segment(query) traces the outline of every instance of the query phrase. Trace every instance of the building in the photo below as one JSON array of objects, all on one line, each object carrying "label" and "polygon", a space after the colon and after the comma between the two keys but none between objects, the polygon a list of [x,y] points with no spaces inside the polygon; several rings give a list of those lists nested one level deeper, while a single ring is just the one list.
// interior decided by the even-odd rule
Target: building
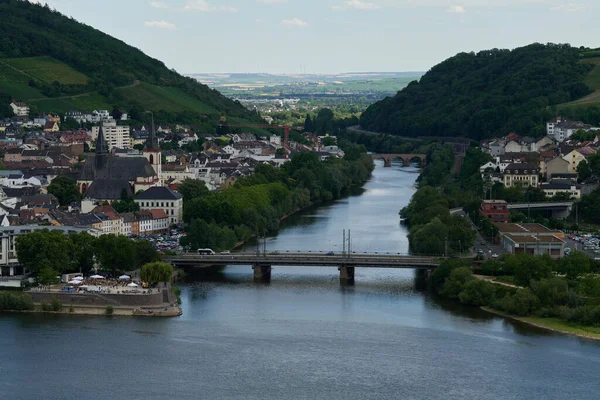
[{"label": "building", "polygon": [[541,184],[540,187],[545,193],[546,197],[551,198],[559,194],[564,194],[567,198],[572,199],[579,200],[581,197],[581,186],[567,180],[551,180],[550,182]]},{"label": "building", "polygon": [[545,163],[545,175],[546,179],[550,180],[554,176],[558,174],[565,174],[570,173],[570,163],[562,157],[558,156],[546,162]]},{"label": "building", "polygon": [[153,187],[135,196],[134,201],[139,205],[141,210],[154,210],[158,209],[163,210],[168,217],[170,224],[178,224],[182,222],[183,214],[183,196],[167,187],[158,187]]},{"label": "building", "polygon": [[27,117],[29,116],[30,108],[26,103],[20,102],[11,102],[10,106],[14,114],[18,117]]},{"label": "building", "polygon": [[[129,149],[131,144],[130,135],[130,127],[126,125],[119,125],[114,121],[102,122],[102,129],[109,151],[115,149]],[[96,140],[98,136],[100,127],[95,125],[92,129],[92,140]]]},{"label": "building", "polygon": [[159,183],[159,177],[154,168],[157,157],[160,166],[160,158],[154,151],[143,154],[150,155],[151,162],[145,157],[118,157],[108,153],[107,145],[101,128],[96,141],[96,154],[89,155],[79,175],[77,182],[81,192],[86,194],[82,204],[83,213],[90,211],[98,204],[105,201],[110,203],[115,200],[119,200],[124,197],[132,197],[135,192],[155,186]]},{"label": "building", "polygon": [[495,225],[499,228],[500,242],[505,251],[511,254],[517,254],[524,253],[536,255],[541,255],[548,254],[553,258],[558,258],[563,256],[565,243],[562,239],[564,238],[564,234],[559,231],[554,231],[540,224],[532,223],[514,224],[516,223],[497,223]]},{"label": "building", "polygon": [[512,163],[505,168],[503,173],[504,179],[504,187],[523,186],[528,186],[537,187],[539,180],[539,169],[531,164],[525,163]]},{"label": "building", "polygon": [[567,154],[563,156],[563,159],[567,161],[569,165],[568,173],[576,173],[578,165],[583,161],[590,155],[595,153],[596,151],[589,147],[584,147],[576,149],[571,151]]},{"label": "building", "polygon": [[493,222],[509,222],[509,214],[508,205],[506,201],[502,200],[482,200],[479,212],[480,212],[480,215],[489,219]]}]

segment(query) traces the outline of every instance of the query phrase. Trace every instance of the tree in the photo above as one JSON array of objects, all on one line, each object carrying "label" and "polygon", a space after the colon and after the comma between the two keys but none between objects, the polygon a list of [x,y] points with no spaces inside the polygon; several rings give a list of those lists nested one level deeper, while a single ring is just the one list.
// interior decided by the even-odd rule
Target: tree
[{"label": "tree", "polygon": [[590,166],[587,161],[588,160],[584,160],[579,163],[577,167],[578,179],[579,182],[584,182],[588,179],[592,177],[592,172]]},{"label": "tree", "polygon": [[72,255],[75,265],[75,269],[80,271],[84,274],[88,274],[94,267],[94,246],[96,238],[85,232],[79,233],[70,233],[69,238],[73,245],[73,251]]},{"label": "tree", "polygon": [[315,120],[314,125],[314,132],[320,136],[326,135],[324,134],[331,132],[333,125],[334,116],[333,111],[328,108],[322,108],[319,112]]},{"label": "tree", "polygon": [[313,124],[313,122],[310,116],[310,114],[307,114],[305,119],[304,126],[304,131],[312,133],[314,129]]},{"label": "tree", "polygon": [[36,230],[25,235],[18,236],[16,240],[16,248],[19,261],[24,267],[37,274],[44,268],[50,268],[59,273],[66,272],[70,272],[76,269],[77,261],[73,257],[74,250],[73,245],[68,236],[59,231],[53,230],[45,230]]},{"label": "tree", "polygon": [[566,275],[568,279],[576,279],[582,274],[588,273],[590,270],[591,259],[584,253],[579,251],[572,251],[569,255],[560,259],[558,265],[558,271]]},{"label": "tree", "polygon": [[136,240],[134,242],[136,266],[144,265],[151,262],[160,260],[160,256],[154,246],[149,241],[145,240]]},{"label": "tree", "polygon": [[56,284],[59,280],[57,277],[59,276],[59,272],[50,267],[43,267],[38,273],[37,279],[38,283],[45,285]]},{"label": "tree", "polygon": [[151,283],[166,282],[171,282],[172,278],[173,270],[172,265],[164,262],[156,261],[154,262],[148,263],[142,266],[141,272],[140,276],[142,281]]},{"label": "tree", "polygon": [[177,190],[183,197],[184,202],[188,202],[188,201],[193,199],[202,197],[208,194],[209,190],[207,189],[205,184],[202,180],[186,178],[177,188]]},{"label": "tree", "polygon": [[336,139],[330,136],[328,136],[324,138],[321,143],[322,143],[323,146],[331,146],[336,145]]},{"label": "tree", "polygon": [[435,217],[428,223],[411,230],[409,238],[414,252],[417,254],[430,255],[441,255],[445,254],[446,247],[446,243],[448,236],[448,228],[441,222],[439,218]]},{"label": "tree", "polygon": [[48,187],[48,193],[54,195],[58,200],[61,206],[65,206],[73,202],[79,201],[81,197],[75,180],[67,176],[58,176],[54,178]]},{"label": "tree", "polygon": [[104,270],[110,273],[114,276],[123,271],[131,270],[137,268],[135,261],[135,253],[133,241],[123,236],[111,235],[102,235],[95,241],[95,252],[97,259],[103,270]]},{"label": "tree", "polygon": [[548,256],[535,256],[528,254],[520,254],[514,257],[518,264],[514,272],[516,284],[525,287],[529,286],[532,280],[539,280],[543,278],[547,278],[551,276],[553,260]]}]

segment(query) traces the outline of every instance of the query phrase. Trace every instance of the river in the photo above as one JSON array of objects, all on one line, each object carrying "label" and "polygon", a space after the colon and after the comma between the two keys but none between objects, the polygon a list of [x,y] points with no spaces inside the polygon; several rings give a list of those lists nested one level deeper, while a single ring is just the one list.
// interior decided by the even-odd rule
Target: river
[{"label": "river", "polygon": [[[335,268],[273,267],[271,284],[253,284],[250,266],[229,266],[220,273],[202,277],[182,287],[183,316],[171,319],[6,314],[0,315],[0,398],[5,399],[442,399],[599,399],[600,343],[539,330],[452,303],[444,303],[415,288],[414,270],[356,270],[356,285],[341,288]],[[342,250],[342,229],[351,228],[354,251],[407,252],[407,230],[399,224],[398,210],[410,200],[418,170],[383,167],[379,164],[363,192],[330,205],[301,213],[286,221],[278,234],[267,241],[268,250]]]}]

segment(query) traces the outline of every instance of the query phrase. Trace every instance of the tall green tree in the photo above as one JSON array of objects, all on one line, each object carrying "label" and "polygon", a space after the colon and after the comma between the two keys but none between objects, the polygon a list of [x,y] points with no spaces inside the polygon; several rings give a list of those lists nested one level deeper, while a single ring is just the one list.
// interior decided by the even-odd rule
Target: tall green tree
[{"label": "tall green tree", "polygon": [[68,237],[60,231],[36,230],[26,235],[21,235],[16,238],[16,249],[19,261],[23,266],[37,274],[44,268],[48,268],[59,273],[73,270],[77,263],[77,260],[73,258],[74,248],[73,244]]},{"label": "tall green tree", "polygon": [[58,200],[61,206],[65,206],[73,202],[79,201],[81,197],[75,180],[67,176],[58,176],[54,178],[48,187],[48,193],[54,195]]},{"label": "tall green tree", "polygon": [[164,262],[159,261],[155,261],[150,263],[144,264],[141,269],[140,277],[142,281],[153,283],[166,282],[171,282],[173,273],[172,265]]}]

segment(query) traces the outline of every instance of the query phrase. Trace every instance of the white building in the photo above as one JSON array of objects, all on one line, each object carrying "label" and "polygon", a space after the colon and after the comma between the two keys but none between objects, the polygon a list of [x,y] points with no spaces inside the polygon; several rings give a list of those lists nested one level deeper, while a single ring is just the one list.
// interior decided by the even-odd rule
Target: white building
[{"label": "white building", "polygon": [[[182,222],[183,214],[183,196],[167,187],[161,186],[152,187],[134,197],[134,201],[139,205],[141,210],[147,210],[151,211],[156,210],[163,210],[168,217],[168,222],[172,224],[177,224]],[[140,221],[140,231],[142,229]]]},{"label": "white building", "polygon": [[[124,149],[129,149],[131,144],[130,137],[130,127],[126,125],[119,125],[114,121],[110,122],[102,122],[102,128],[104,137],[108,145],[108,149],[110,152],[113,148]],[[94,126],[92,129],[92,140],[95,141],[99,133],[99,126]]]},{"label": "white building", "polygon": [[12,102],[10,105],[14,114],[17,116],[23,117],[27,117],[29,114],[30,110],[29,106],[25,103],[21,102]]}]

